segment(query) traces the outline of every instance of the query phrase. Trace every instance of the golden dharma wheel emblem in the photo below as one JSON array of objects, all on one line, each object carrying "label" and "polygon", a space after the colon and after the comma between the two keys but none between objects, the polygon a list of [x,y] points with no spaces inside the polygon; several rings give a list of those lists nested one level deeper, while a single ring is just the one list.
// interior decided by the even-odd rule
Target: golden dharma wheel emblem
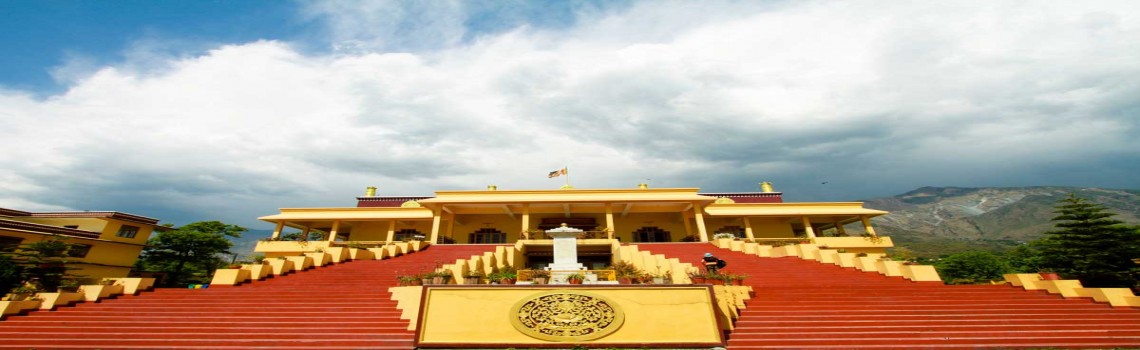
[{"label": "golden dharma wheel emblem", "polygon": [[519,331],[534,338],[551,341],[565,342],[593,340],[607,336],[620,328],[624,321],[624,314],[617,304],[605,297],[594,293],[570,291],[559,291],[538,293],[522,299],[511,308],[511,323]]}]

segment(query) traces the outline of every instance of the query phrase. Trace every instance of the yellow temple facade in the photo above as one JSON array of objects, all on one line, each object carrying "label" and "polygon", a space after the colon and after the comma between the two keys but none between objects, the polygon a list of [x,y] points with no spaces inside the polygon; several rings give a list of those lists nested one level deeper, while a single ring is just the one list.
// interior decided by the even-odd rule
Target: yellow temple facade
[{"label": "yellow temple facade", "polygon": [[31,212],[0,208],[0,250],[14,250],[21,245],[57,237],[61,238],[72,245],[68,262],[69,266],[76,269],[70,273],[90,280],[127,276],[150,236],[156,230],[165,228],[157,224],[160,220],[126,213],[110,211],[43,212]]},{"label": "yellow temple facade", "polygon": [[[291,228],[304,233],[300,237],[319,236],[333,246],[341,242],[379,243],[418,240],[439,244],[477,244],[481,243],[508,244],[528,240],[542,239],[544,231],[564,224],[585,231],[583,238],[610,239],[623,243],[677,242],[707,242],[719,233],[748,242],[779,244],[807,242],[855,252],[880,253],[892,245],[889,238],[877,236],[868,219],[888,212],[865,208],[861,202],[810,202],[788,203],[766,183],[763,192],[703,193],[697,188],[650,188],[643,183],[635,188],[619,189],[500,190],[494,186],[481,190],[435,192],[434,196],[377,196],[374,187],[370,187],[364,196],[357,198],[357,207],[329,208],[282,208],[279,213],[258,218],[277,225],[272,238],[258,247],[258,252],[273,253],[273,240],[281,240],[283,230]],[[858,233],[846,232],[853,226]]]}]

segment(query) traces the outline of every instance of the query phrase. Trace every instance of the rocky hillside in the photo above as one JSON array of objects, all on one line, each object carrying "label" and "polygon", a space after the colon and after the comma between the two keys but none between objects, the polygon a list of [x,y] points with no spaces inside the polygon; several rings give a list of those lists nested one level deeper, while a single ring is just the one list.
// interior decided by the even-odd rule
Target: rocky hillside
[{"label": "rocky hillside", "polygon": [[989,246],[995,249],[1039,238],[1043,232],[1052,229],[1053,210],[1058,200],[1071,193],[1107,206],[1110,210],[1119,214],[1116,218],[1129,223],[1140,224],[1140,191],[1091,188],[1056,187],[986,188],[925,187],[893,197],[865,200],[865,207],[889,211],[892,213],[872,220],[881,234],[892,236],[900,246],[906,246],[919,251],[935,249],[937,245]]}]

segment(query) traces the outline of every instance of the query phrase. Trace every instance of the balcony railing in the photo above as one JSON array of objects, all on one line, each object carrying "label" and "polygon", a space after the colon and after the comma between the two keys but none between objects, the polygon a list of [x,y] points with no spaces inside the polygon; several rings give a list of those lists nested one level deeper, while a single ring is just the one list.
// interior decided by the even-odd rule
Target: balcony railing
[{"label": "balcony railing", "polygon": [[[599,230],[601,231],[584,231],[578,235],[577,239],[606,239],[610,237],[610,231]],[[537,230],[533,230],[525,232],[527,238],[533,240],[554,239],[546,235],[545,231]]]}]

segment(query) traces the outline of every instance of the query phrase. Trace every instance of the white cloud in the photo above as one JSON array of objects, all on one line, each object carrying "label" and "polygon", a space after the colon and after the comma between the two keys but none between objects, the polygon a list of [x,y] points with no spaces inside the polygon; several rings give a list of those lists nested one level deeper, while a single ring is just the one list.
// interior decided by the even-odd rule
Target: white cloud
[{"label": "white cloud", "polygon": [[[1140,76],[1136,3],[922,3],[800,2],[780,4],[664,2],[638,3],[622,11],[583,11],[573,27],[546,29],[527,26],[465,42],[463,3],[433,2],[415,4],[319,2],[308,5],[311,17],[327,21],[337,43],[355,47],[328,54],[306,54],[283,42],[265,41],[221,46],[193,58],[140,54],[135,63],[101,67],[77,79],[66,93],[37,101],[18,91],[0,91],[0,144],[20,155],[0,160],[0,205],[20,209],[69,206],[76,209],[123,210],[174,220],[219,219],[245,223],[278,207],[348,205],[364,186],[379,185],[384,194],[417,195],[440,189],[476,189],[492,183],[504,188],[554,188],[562,183],[544,178],[544,173],[569,164],[577,187],[629,187],[649,177],[656,186],[701,186],[711,190],[750,190],[753,182],[772,179],[793,197],[846,200],[919,185],[1009,185],[1014,177],[1112,187],[1139,185],[1127,174],[1136,164],[1073,178],[1054,172],[1058,165],[1087,166],[1107,157],[1139,161],[1135,115]],[[853,189],[847,192],[810,187],[820,179]]]}]

